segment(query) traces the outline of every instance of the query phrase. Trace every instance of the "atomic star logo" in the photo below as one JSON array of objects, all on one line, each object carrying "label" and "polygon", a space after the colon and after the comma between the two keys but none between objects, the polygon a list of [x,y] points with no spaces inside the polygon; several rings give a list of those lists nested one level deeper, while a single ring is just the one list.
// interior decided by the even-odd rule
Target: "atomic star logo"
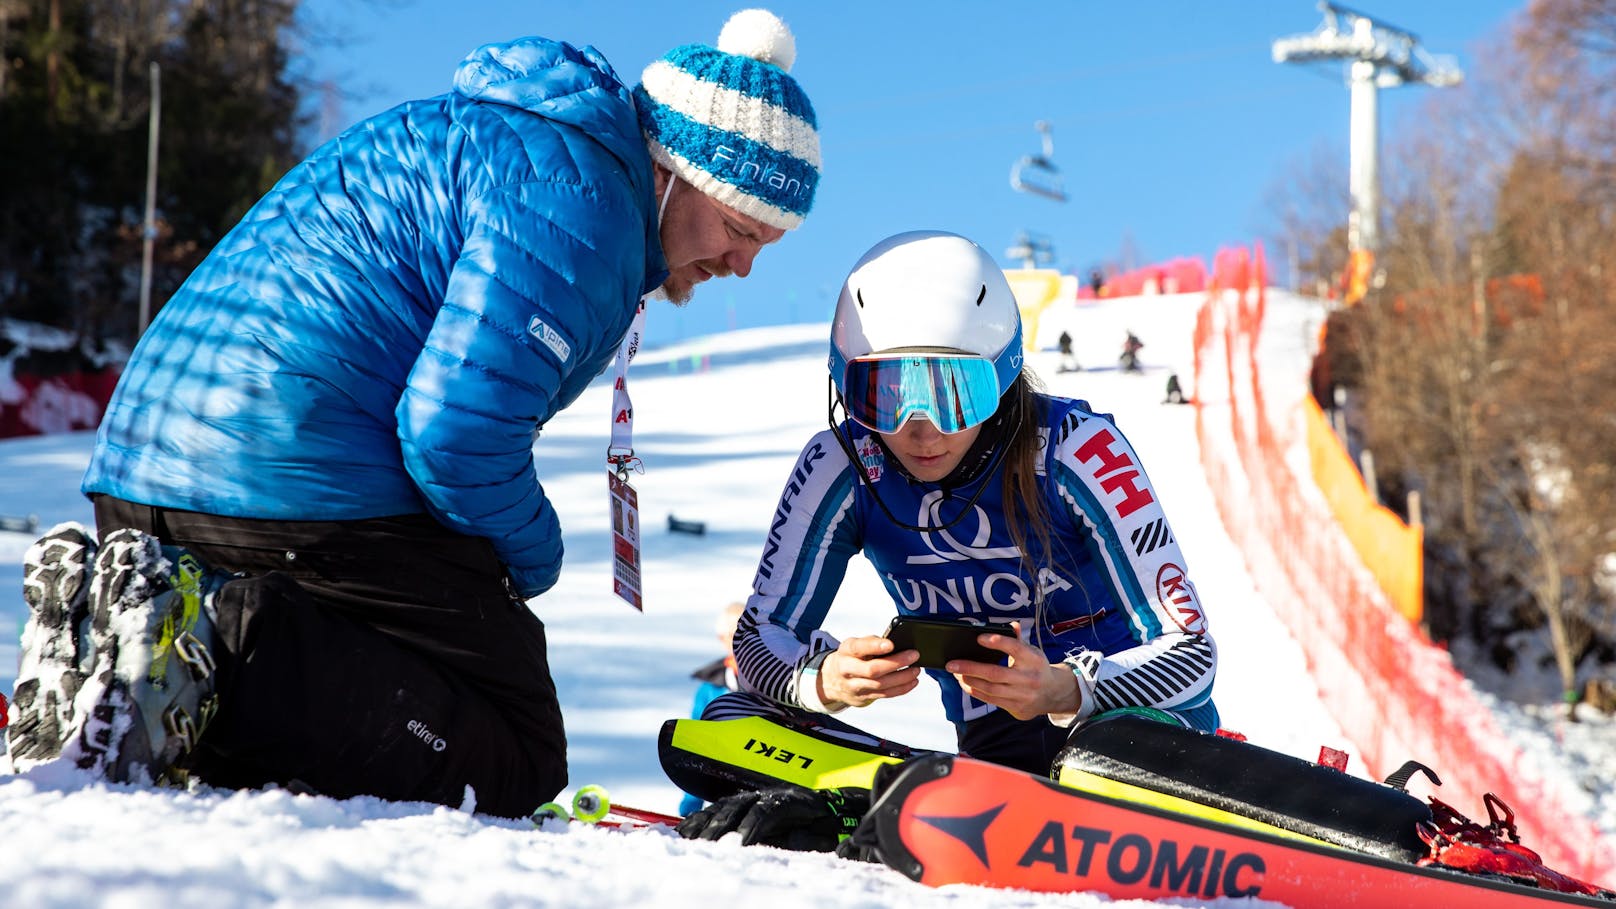
[{"label": "atomic star logo", "polygon": [[963,817],[952,817],[916,815],[916,820],[924,823],[959,841],[972,851],[985,867],[989,867],[985,837],[987,829],[1005,808],[1007,803],[1006,802],[975,815]]}]

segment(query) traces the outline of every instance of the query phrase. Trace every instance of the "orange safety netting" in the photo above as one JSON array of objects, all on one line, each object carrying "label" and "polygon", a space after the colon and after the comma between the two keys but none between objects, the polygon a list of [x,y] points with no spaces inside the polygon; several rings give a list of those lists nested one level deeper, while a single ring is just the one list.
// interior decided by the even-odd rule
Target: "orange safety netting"
[{"label": "orange safety netting", "polygon": [[1301,403],[1312,475],[1340,526],[1398,612],[1411,623],[1418,626],[1423,614],[1423,528],[1406,524],[1397,514],[1377,502],[1368,490],[1362,476],[1313,396],[1304,394]]}]

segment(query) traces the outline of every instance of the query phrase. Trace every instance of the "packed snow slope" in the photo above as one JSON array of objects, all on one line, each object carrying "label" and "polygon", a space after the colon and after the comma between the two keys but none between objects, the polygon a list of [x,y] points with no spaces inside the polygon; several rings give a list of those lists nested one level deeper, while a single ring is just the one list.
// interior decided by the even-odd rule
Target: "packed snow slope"
[{"label": "packed snow slope", "polygon": [[[427,805],[329,799],[281,792],[166,791],[88,783],[74,771],[44,767],[20,776],[0,776],[0,828],[9,833],[0,868],[7,904],[32,907],[459,906],[696,905],[994,907],[1148,905],[1085,894],[1049,896],[974,888],[926,889],[883,867],[732,844],[686,842],[667,832],[618,833],[578,826],[545,828]],[[662,721],[687,714],[695,685],[688,673],[718,654],[713,622],[726,602],[745,598],[778,493],[801,446],[826,421],[827,324],[755,329],[657,349],[657,308],[647,325],[651,342],[630,371],[637,451],[646,468],[636,479],[645,530],[645,611],[637,612],[612,595],[605,460],[611,389],[603,380],[546,426],[536,446],[540,476],[561,515],[567,543],[566,567],[558,587],[531,604],[549,629],[551,658],[568,726],[573,786],[601,783],[622,803],[671,812],[680,798],[658,767],[654,740]],[[1254,588],[1214,509],[1200,466],[1192,407],[1162,404],[1167,376],[1176,372],[1193,395],[1189,341],[1199,294],[1115,300],[1049,311],[1029,363],[1053,393],[1082,398],[1116,417],[1156,484],[1205,606],[1222,656],[1216,695],[1226,725],[1271,748],[1313,760],[1321,745],[1354,751],[1325,712],[1299,650]],[[79,434],[0,441],[0,514],[37,514],[42,526],[92,517],[77,488],[94,436]],[[906,697],[843,716],[872,730],[919,747],[953,746],[930,682]],[[20,564],[30,536],[0,531],[0,689],[10,693],[24,608]],[[1281,343],[1268,375],[1291,374],[1299,391],[1321,311],[1314,302],[1274,293],[1268,323]],[[872,571],[857,560],[827,625],[837,635],[880,632],[893,609]],[[1120,373],[1115,358],[1128,328],[1145,340],[1143,374]],[[1058,373],[1053,338],[1069,328],[1083,372]],[[666,532],[669,516],[706,525],[702,536]],[[1249,901],[1174,902],[1161,905],[1251,906]]]}]

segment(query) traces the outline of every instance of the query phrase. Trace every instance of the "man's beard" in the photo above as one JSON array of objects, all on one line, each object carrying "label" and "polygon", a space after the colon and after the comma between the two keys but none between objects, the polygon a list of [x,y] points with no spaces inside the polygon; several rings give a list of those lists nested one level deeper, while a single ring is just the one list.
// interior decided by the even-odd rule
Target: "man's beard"
[{"label": "man's beard", "polygon": [[653,291],[650,295],[652,299],[669,301],[676,306],[685,306],[693,297],[694,285],[678,282],[671,276],[664,283]]},{"label": "man's beard", "polygon": [[[682,279],[670,272],[669,276],[653,294],[653,298],[669,300],[677,306],[683,306],[691,300],[697,283]],[[704,269],[714,278],[728,277],[733,271],[722,265],[717,263]]]}]

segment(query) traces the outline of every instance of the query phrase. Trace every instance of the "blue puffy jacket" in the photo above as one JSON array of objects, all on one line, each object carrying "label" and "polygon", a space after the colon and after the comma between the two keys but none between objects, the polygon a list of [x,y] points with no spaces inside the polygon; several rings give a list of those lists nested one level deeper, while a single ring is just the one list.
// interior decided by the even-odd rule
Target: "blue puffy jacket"
[{"label": "blue puffy jacket", "polygon": [[350,128],[288,173],[218,245],[160,312],[135,350],[102,423],[82,490],[158,506],[246,518],[290,520],[342,520],[426,512],[457,532],[491,539],[522,595],[540,594],[557,580],[562,553],[559,523],[536,477],[531,449],[538,429],[609,364],[642,295],[665,279],[651,163],[628,90],[594,49],[532,38],[477,49],[459,66],[451,93],[397,107]]}]

